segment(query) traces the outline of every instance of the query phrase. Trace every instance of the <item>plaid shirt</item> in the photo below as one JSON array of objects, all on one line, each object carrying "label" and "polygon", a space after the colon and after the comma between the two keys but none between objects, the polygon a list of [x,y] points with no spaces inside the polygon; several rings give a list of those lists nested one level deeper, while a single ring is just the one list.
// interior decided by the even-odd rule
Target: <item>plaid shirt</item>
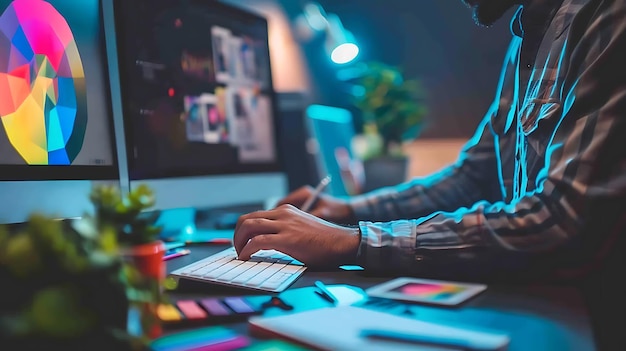
[{"label": "plaid shirt", "polygon": [[542,272],[578,269],[597,260],[613,235],[620,235],[626,207],[626,55],[626,0],[534,0],[528,6],[519,8],[511,24],[513,35],[505,60],[495,99],[472,139],[465,145],[457,163],[435,174],[354,198],[351,204],[359,223],[363,235],[357,261],[368,269],[381,270],[460,273],[509,274],[516,268],[521,272],[537,266]]}]

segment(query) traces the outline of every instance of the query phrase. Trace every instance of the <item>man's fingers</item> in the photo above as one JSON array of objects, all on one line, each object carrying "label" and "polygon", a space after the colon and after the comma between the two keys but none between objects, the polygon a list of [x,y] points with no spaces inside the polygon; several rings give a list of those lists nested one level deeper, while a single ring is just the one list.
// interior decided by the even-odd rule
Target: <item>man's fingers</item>
[{"label": "man's fingers", "polygon": [[257,211],[246,214],[240,216],[237,222],[234,233],[237,233],[242,224],[246,221],[259,218],[271,219],[273,220],[278,218],[278,214],[273,210],[266,210],[264,211]]},{"label": "man's fingers", "polygon": [[279,232],[279,224],[274,220],[266,218],[250,217],[246,217],[238,223],[238,229],[236,229],[233,241],[234,246],[237,252],[239,253],[249,240],[260,234],[275,234]]},{"label": "man's fingers", "polygon": [[281,236],[276,234],[258,234],[252,238],[247,242],[238,255],[238,260],[249,260],[252,254],[253,254],[260,250],[268,250],[272,249],[276,250],[281,251]]},{"label": "man's fingers", "polygon": [[310,212],[309,213],[314,216],[317,217],[321,218],[325,218],[325,213],[326,211],[322,208],[318,208],[320,209],[315,209]]},{"label": "man's fingers", "polygon": [[308,199],[313,190],[310,186],[305,186],[296,190],[282,199],[277,203],[276,208],[282,205],[289,204],[299,207]]}]

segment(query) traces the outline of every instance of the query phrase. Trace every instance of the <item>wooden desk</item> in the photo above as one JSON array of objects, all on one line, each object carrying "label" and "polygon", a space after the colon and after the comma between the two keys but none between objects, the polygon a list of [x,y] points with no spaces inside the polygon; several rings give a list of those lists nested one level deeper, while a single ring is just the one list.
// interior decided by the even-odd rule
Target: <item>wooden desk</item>
[{"label": "wooden desk", "polygon": [[[557,350],[580,351],[595,350],[590,323],[580,295],[574,288],[556,286],[490,286],[485,292],[458,308],[441,308],[421,306],[414,306],[415,318],[420,318],[441,323],[451,322],[506,331],[511,337],[510,351],[552,351]],[[323,280],[327,285],[346,284],[366,288],[388,280],[393,277],[369,277],[360,272],[334,271],[313,271],[308,269],[288,290],[312,286],[316,280]],[[173,298],[194,298],[210,296],[238,296],[259,294],[248,290],[201,283],[194,283],[181,280],[180,289],[169,294]],[[226,248],[226,246],[192,246],[190,255],[167,261],[167,270],[170,272]],[[247,323],[234,323],[226,326],[241,333],[247,333]]]}]

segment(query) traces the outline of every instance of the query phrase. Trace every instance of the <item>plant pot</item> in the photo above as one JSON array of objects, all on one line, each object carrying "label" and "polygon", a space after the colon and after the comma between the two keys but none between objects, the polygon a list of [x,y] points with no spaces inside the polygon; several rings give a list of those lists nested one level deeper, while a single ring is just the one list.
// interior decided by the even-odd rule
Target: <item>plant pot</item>
[{"label": "plant pot", "polygon": [[128,318],[129,330],[131,334],[136,335],[144,334],[151,338],[159,337],[162,333],[162,329],[158,320],[157,313],[158,304],[161,299],[162,289],[161,287],[166,275],[166,265],[163,260],[165,249],[163,242],[159,241],[155,241],[150,243],[133,246],[124,250],[123,254],[125,261],[135,269],[142,277],[138,280],[135,278],[131,284],[133,288],[143,292],[144,297],[150,296],[149,300],[141,300],[131,301]]},{"label": "plant pot", "polygon": [[380,157],[363,161],[363,167],[365,182],[362,192],[367,192],[384,187],[396,185],[406,181],[408,176],[408,157]]},{"label": "plant pot", "polygon": [[133,264],[136,269],[143,275],[148,278],[153,278],[161,281],[165,278],[166,272],[166,266],[163,260],[165,249],[163,242],[159,241],[155,241],[150,243],[134,246],[127,249],[123,255],[128,262]]}]

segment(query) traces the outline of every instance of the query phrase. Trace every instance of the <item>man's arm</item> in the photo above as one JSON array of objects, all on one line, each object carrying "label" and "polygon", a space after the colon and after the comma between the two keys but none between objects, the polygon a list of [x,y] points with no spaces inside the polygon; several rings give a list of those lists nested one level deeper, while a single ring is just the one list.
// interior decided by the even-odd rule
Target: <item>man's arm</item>
[{"label": "man's arm", "polygon": [[[603,222],[601,215],[606,212],[607,222],[616,219],[615,204],[624,206],[626,194],[626,150],[624,142],[626,135],[626,72],[622,67],[626,59],[625,51],[626,43],[626,12],[622,1],[615,1],[612,9],[597,17],[575,45],[570,62],[570,72],[578,72],[576,78],[568,78],[563,93],[563,110],[555,133],[550,141],[544,169],[539,173],[536,190],[513,203],[479,201],[470,207],[436,212],[424,218],[383,223],[360,222],[362,237],[359,260],[365,267],[377,269],[402,269],[429,266],[427,262],[443,262],[452,269],[472,267],[482,257],[493,255],[504,258],[514,258],[520,262],[548,256],[550,252],[574,241],[590,242],[588,236],[605,236],[604,230],[596,230],[596,225]],[[506,270],[506,264],[490,260],[490,271]],[[583,250],[591,249],[580,245]]]},{"label": "man's arm", "polygon": [[497,178],[496,160],[492,135],[489,127],[493,112],[485,116],[473,138],[466,143],[457,162],[430,176],[423,178],[417,178],[403,184],[374,191],[351,199],[350,204],[357,220],[388,221],[400,218],[417,218],[428,215],[438,210],[446,210],[451,211],[463,206],[467,206],[481,199],[485,199],[489,186]]},{"label": "man's arm", "polygon": [[390,221],[402,218],[420,218],[431,214],[436,211],[452,211],[465,206],[469,206],[480,200],[497,201],[503,197],[502,191],[494,185],[499,183],[498,174],[499,161],[496,155],[496,141],[494,137],[492,122],[501,112],[501,108],[509,106],[513,90],[512,86],[517,57],[521,42],[518,37],[514,37],[509,46],[503,65],[494,101],[479,125],[473,137],[465,144],[457,161],[452,165],[434,174],[424,178],[417,178],[397,186],[380,189],[364,195],[354,197],[349,203],[356,220],[379,221]]}]

